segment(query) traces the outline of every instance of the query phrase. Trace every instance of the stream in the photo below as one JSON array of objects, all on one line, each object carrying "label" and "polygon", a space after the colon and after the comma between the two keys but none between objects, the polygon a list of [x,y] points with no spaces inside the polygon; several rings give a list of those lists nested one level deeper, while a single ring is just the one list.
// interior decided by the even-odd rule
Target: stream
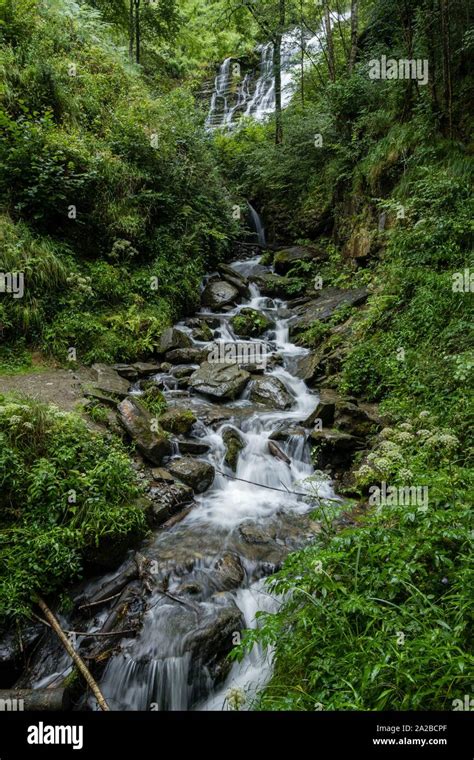
[{"label": "stream", "polygon": [[[260,256],[231,263],[235,273],[248,279],[250,297],[220,313],[203,308],[197,316],[214,324],[212,342],[192,340],[193,346],[210,349],[217,343],[264,347],[265,375],[280,381],[292,402],[284,409],[255,404],[249,397],[249,385],[236,400],[220,402],[227,418],[206,425],[204,411],[218,406],[203,395],[176,389],[172,375],[163,372],[152,378],[163,390],[170,407],[177,404],[193,410],[198,418],[192,429],[192,439],[202,445],[203,454],[198,457],[216,468],[212,486],[195,496],[193,509],[177,524],[166,530],[155,530],[139,549],[153,571],[140,629],[136,636],[123,639],[108,661],[100,679],[100,687],[113,710],[232,710],[237,693],[238,709],[249,709],[255,696],[271,676],[271,652],[254,648],[242,661],[229,665],[226,654],[240,639],[240,630],[257,626],[256,614],[258,610],[275,611],[282,600],[273,597],[263,583],[266,576],[277,570],[288,553],[307,544],[319,528],[308,514],[315,505],[304,495],[316,492],[321,497],[335,496],[328,481],[305,483],[313,473],[306,433],[299,425],[313,411],[319,398],[293,373],[297,360],[307,353],[288,338],[291,315],[284,300],[264,297],[250,278],[257,272],[272,271],[260,264]],[[40,651],[30,684],[35,687],[51,685],[70,671],[70,658],[51,642]],[[258,339],[243,341],[233,331],[230,319],[248,307],[260,311],[271,321],[271,327]],[[225,461],[226,447],[223,434],[230,429],[236,431],[243,443],[234,473]],[[100,607],[86,630],[99,631],[111,607]],[[84,584],[87,597],[112,574]],[[287,461],[271,454],[268,441],[276,439]],[[78,709],[98,709],[92,697]],[[191,330],[186,321],[175,326],[191,336]],[[71,627],[66,616],[60,618],[65,628]],[[132,387],[132,393],[141,394],[139,387]]]}]

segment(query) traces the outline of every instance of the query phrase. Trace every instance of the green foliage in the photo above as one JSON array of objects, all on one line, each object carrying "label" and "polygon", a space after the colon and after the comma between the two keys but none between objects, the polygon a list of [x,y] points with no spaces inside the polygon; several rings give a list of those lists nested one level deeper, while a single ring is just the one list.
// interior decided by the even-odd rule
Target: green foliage
[{"label": "green foliage", "polygon": [[0,620],[27,614],[35,592],[46,594],[59,589],[81,574],[85,554],[99,549],[105,538],[115,542],[131,540],[143,534],[145,528],[144,513],[135,503],[139,493],[135,475],[125,450],[116,440],[91,433],[79,417],[32,401],[0,396]]},{"label": "green foliage", "polygon": [[372,510],[353,528],[336,530],[325,522],[317,540],[306,549],[289,556],[282,569],[268,581],[269,592],[285,596],[277,614],[259,613],[260,629],[247,632],[242,651],[256,642],[275,646],[275,673],[258,700],[257,709],[282,710],[403,710],[452,709],[452,701],[469,691],[470,675],[474,663],[469,640],[473,609],[469,587],[473,582],[469,494],[473,486],[471,471],[458,465],[456,436],[441,430],[429,411],[423,411],[418,418],[387,431],[368,465],[361,466],[358,477],[364,482],[375,484],[388,477],[391,486],[428,486],[428,505],[382,506]]}]

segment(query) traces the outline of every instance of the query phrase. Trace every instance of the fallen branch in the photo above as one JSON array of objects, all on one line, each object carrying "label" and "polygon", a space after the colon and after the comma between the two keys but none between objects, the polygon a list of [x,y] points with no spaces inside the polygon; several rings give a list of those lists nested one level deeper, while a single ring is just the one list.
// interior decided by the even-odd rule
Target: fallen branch
[{"label": "fallen branch", "polygon": [[109,711],[110,709],[95,680],[84,662],[72,645],[67,636],[63,631],[57,619],[40,596],[37,600],[38,605],[58,637],[65,649],[72,659],[78,670],[83,676],[94,695],[101,710],[105,711]]}]

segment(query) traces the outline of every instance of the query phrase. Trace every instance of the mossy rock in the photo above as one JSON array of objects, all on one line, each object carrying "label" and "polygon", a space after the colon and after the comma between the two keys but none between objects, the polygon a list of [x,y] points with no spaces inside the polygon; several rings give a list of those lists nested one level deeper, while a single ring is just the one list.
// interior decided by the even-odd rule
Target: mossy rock
[{"label": "mossy rock", "polygon": [[252,338],[257,337],[269,329],[272,323],[263,313],[251,308],[245,308],[240,311],[240,313],[232,318],[231,324],[234,331],[239,337]]},{"label": "mossy rock", "polygon": [[196,421],[196,417],[191,410],[175,408],[174,409],[170,409],[160,417],[160,424],[163,429],[171,433],[178,434],[188,434],[192,426]]}]

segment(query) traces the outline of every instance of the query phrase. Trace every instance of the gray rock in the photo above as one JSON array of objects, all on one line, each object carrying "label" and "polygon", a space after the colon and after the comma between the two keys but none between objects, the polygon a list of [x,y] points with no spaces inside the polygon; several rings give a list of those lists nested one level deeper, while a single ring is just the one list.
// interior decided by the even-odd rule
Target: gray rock
[{"label": "gray rock", "polygon": [[205,461],[192,459],[191,457],[181,457],[183,458],[174,459],[169,463],[168,468],[173,475],[180,480],[191,487],[196,493],[201,493],[208,489],[214,480],[215,474],[213,466]]},{"label": "gray rock", "polygon": [[193,489],[183,483],[162,481],[162,478],[157,478],[159,484],[150,488],[148,495],[151,501],[151,508],[148,514],[150,524],[154,527],[159,526],[191,504],[193,500]]},{"label": "gray rock", "polygon": [[165,329],[161,337],[159,349],[159,354],[164,354],[173,349],[182,348],[186,348],[192,345],[191,338],[184,332],[174,327],[170,327]]},{"label": "gray rock", "polygon": [[309,328],[313,322],[317,320],[326,321],[332,316],[337,308],[342,305],[357,306],[362,304],[367,300],[368,292],[366,288],[361,288],[350,290],[343,290],[335,288],[328,288],[321,291],[318,297],[308,303],[305,303],[295,309],[296,319],[291,327],[291,335],[296,334]]},{"label": "gray rock", "polygon": [[194,372],[190,379],[190,387],[197,391],[206,395],[221,399],[235,399],[241,394],[250,378],[249,373],[234,364],[216,363],[204,362],[198,371]]},{"label": "gray rock", "polygon": [[156,374],[160,371],[160,364],[153,363],[147,362],[136,362],[131,366],[137,373],[140,378],[150,376]]},{"label": "gray rock", "polygon": [[117,371],[110,366],[105,364],[97,363],[92,365],[91,369],[95,374],[96,379],[92,384],[95,389],[108,395],[120,398],[124,398],[128,392],[130,384],[127,380],[119,375]]},{"label": "gray rock", "polygon": [[316,420],[320,419],[321,423],[324,427],[332,425],[334,420],[336,404],[340,399],[340,397],[335,390],[327,389],[321,389],[319,400],[314,410],[302,423],[304,427],[311,428],[316,424]]},{"label": "gray rock", "polygon": [[191,410],[178,407],[174,407],[169,409],[160,416],[160,426],[166,431],[177,434],[187,434],[196,421],[196,417]]},{"label": "gray rock", "polygon": [[320,470],[328,466],[333,470],[346,469],[351,465],[354,454],[358,446],[358,440],[355,436],[333,429],[327,429],[320,430],[316,429],[311,432],[310,436],[317,445],[316,458],[316,465]]},{"label": "gray rock", "polygon": [[239,297],[239,291],[235,286],[223,280],[217,280],[208,282],[201,296],[202,305],[214,310],[218,310],[224,306],[234,303]]},{"label": "gray rock", "polygon": [[250,399],[256,402],[264,404],[271,407],[284,410],[290,408],[292,404],[292,398],[279,378],[267,375],[253,379],[250,391]]},{"label": "gray rock", "polygon": [[171,454],[171,443],[164,433],[156,432],[152,431],[152,418],[149,412],[140,402],[136,397],[128,397],[121,402],[118,406],[119,421],[133,440],[139,450],[151,463],[161,465],[163,458]]},{"label": "gray rock", "polygon": [[231,320],[231,324],[234,331],[238,336],[246,338],[254,338],[259,336],[269,329],[272,323],[263,313],[255,309],[245,307],[236,315]]},{"label": "gray rock", "polygon": [[310,385],[321,375],[321,367],[322,351],[317,352],[311,351],[297,360],[295,371],[296,376],[303,380]]},{"label": "gray rock", "polygon": [[207,358],[208,350],[196,347],[188,347],[186,348],[177,348],[167,352],[165,357],[167,362],[171,362],[173,364],[199,364]]}]

